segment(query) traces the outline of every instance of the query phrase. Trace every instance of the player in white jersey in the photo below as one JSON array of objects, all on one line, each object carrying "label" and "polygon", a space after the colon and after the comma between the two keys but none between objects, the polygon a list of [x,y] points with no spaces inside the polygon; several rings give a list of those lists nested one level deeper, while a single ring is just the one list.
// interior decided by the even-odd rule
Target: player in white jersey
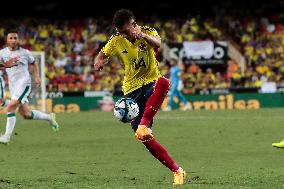
[{"label": "player in white jersey", "polygon": [[16,123],[16,118],[15,114],[18,107],[18,112],[22,115],[24,119],[41,120],[45,120],[49,122],[52,126],[52,127],[56,132],[59,128],[59,126],[55,119],[55,113],[48,114],[37,110],[30,110],[28,103],[28,96],[31,90],[31,78],[29,73],[29,69],[37,85],[40,85],[41,81],[39,75],[38,66],[35,62],[34,58],[28,50],[20,47],[19,44],[19,39],[17,31],[7,31],[7,47],[0,51],[0,62],[4,63],[10,61],[14,58],[14,62],[15,66],[6,69],[8,77],[9,83],[9,88],[11,95],[11,101],[7,107],[7,115],[6,130],[5,134],[0,137],[0,143],[6,144],[9,142]]}]

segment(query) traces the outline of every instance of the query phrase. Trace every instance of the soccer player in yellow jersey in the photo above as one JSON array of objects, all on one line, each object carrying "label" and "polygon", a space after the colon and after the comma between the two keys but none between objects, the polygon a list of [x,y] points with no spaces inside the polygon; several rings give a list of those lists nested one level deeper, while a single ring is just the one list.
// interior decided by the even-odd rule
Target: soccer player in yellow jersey
[{"label": "soccer player in yellow jersey", "polygon": [[125,71],[125,74],[122,88],[125,96],[133,99],[139,104],[139,116],[131,122],[132,127],[135,132],[136,138],[142,142],[152,155],[173,172],[174,176],[174,185],[184,184],[185,172],[170,156],[165,148],[159,144],[152,133],[151,127],[153,123],[153,118],[159,109],[169,89],[170,85],[169,80],[161,76],[155,56],[155,49],[159,48],[161,44],[161,40],[157,32],[154,28],[143,26],[139,26],[136,24],[134,15],[130,10],[122,9],[116,12],[113,18],[113,24],[117,32],[116,34],[112,36],[108,42],[99,53],[95,60],[94,66],[96,71],[102,69],[103,65],[107,62],[109,57],[117,56],[122,64]]}]

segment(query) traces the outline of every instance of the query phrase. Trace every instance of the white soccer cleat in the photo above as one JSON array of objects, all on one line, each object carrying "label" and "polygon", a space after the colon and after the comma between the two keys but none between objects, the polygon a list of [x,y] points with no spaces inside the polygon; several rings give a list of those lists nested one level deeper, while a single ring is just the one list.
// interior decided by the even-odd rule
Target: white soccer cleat
[{"label": "white soccer cleat", "polygon": [[52,125],[52,129],[55,131],[58,131],[60,126],[59,125],[56,120],[56,115],[53,113],[51,113],[50,116],[51,117],[50,124]]},{"label": "white soccer cleat", "polygon": [[10,140],[10,136],[5,134],[1,136],[0,137],[0,143],[3,144],[8,144]]}]

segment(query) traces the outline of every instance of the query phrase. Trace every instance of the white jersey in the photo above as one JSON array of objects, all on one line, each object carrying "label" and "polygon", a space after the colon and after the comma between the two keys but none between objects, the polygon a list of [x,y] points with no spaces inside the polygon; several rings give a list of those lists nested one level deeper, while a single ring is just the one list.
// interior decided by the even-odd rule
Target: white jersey
[{"label": "white jersey", "polygon": [[7,76],[8,74],[9,85],[13,85],[14,86],[21,81],[20,83],[27,83],[31,84],[31,80],[28,68],[28,64],[33,63],[34,63],[35,60],[29,50],[22,48],[21,47],[14,51],[12,51],[7,47],[0,50],[0,60],[1,62],[5,62],[11,59],[12,58],[19,56],[18,64],[19,65],[11,68],[6,68]]},{"label": "white jersey", "polygon": [[14,51],[12,51],[7,47],[1,50],[0,51],[0,60],[1,62],[5,62],[11,59],[12,58],[19,57],[19,59],[17,62],[18,65],[14,67],[10,68],[6,68],[6,71],[8,76],[10,93],[11,93],[11,99],[13,100],[17,100],[21,103],[24,104],[22,103],[28,102],[28,96],[31,90],[31,79],[28,67],[28,64],[33,63],[34,63],[35,59],[34,58],[31,54],[29,50],[23,48],[19,48]]}]

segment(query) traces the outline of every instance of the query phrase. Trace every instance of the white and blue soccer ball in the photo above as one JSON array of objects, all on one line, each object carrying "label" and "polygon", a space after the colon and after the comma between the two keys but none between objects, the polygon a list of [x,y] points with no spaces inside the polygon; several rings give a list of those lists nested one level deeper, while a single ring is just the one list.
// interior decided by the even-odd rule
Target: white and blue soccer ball
[{"label": "white and blue soccer ball", "polygon": [[133,99],[129,98],[121,98],[115,103],[114,108],[114,116],[119,120],[125,123],[130,122],[134,119],[139,115],[139,107],[138,105]]}]

